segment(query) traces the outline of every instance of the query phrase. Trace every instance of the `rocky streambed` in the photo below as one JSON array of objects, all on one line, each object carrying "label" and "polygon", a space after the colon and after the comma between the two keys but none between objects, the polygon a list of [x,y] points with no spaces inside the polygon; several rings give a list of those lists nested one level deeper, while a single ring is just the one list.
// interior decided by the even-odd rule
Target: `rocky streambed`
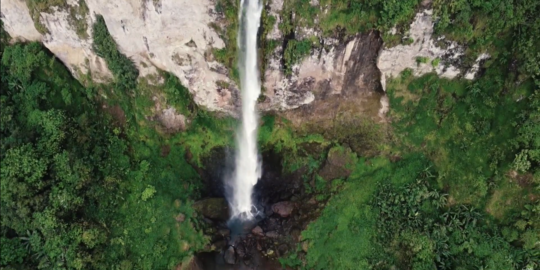
[{"label": "rocky streambed", "polygon": [[318,216],[325,205],[325,201],[317,201],[314,195],[305,191],[303,176],[306,171],[301,169],[294,173],[288,174],[282,174],[281,161],[278,155],[271,153],[266,153],[263,158],[263,175],[255,187],[255,200],[260,212],[256,219],[249,223],[237,224],[242,227],[231,230],[231,224],[228,224],[229,212],[228,206],[225,196],[226,189],[223,183],[223,177],[228,171],[227,164],[222,162],[228,158],[225,150],[215,150],[213,155],[205,163],[209,165],[200,171],[206,184],[203,194],[207,197],[193,204],[205,224],[204,232],[211,240],[205,251],[198,254],[193,269],[283,269],[277,259],[297,250],[297,247],[302,246],[301,231],[305,229],[308,224]]}]

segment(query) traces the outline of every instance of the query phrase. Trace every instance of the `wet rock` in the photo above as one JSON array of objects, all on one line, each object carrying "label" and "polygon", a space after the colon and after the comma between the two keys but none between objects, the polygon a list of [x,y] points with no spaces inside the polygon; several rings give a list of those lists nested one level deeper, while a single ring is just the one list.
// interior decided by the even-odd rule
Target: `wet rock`
[{"label": "wet rock", "polygon": [[244,244],[241,243],[236,246],[236,253],[239,258],[243,258],[246,254],[246,249],[244,245]]},{"label": "wet rock", "polygon": [[269,207],[265,209],[265,215],[268,216],[272,215],[274,213],[271,208],[272,207]]},{"label": "wet rock", "polygon": [[181,264],[177,265],[176,270],[202,270],[202,263],[199,258],[198,258],[194,256],[183,261]]},{"label": "wet rock", "polygon": [[234,247],[230,246],[229,247],[224,253],[223,257],[225,262],[232,265],[236,263],[236,255]]},{"label": "wet rock", "polygon": [[271,232],[267,232],[265,235],[269,238],[278,238],[279,236],[279,234],[275,231],[269,231]]},{"label": "wet rock", "polygon": [[286,244],[283,244],[279,245],[277,252],[278,250],[278,256],[280,256],[286,254],[287,250],[288,252],[288,246]]},{"label": "wet rock", "polygon": [[218,233],[224,237],[228,237],[230,234],[230,230],[225,228],[221,229],[220,230],[219,228]]},{"label": "wet rock", "polygon": [[212,220],[205,217],[203,217],[203,221],[207,224],[209,225],[213,225],[214,223]]},{"label": "wet rock", "polygon": [[300,230],[296,229],[293,229],[290,234],[291,235],[293,239],[297,240],[301,239],[300,238],[301,233]]},{"label": "wet rock", "polygon": [[279,202],[272,205],[272,211],[282,217],[289,217],[294,209],[294,203],[287,201],[282,201],[284,202]]},{"label": "wet rock", "polygon": [[[380,72],[376,65],[378,54],[383,43],[379,33],[375,31],[345,38],[341,41],[333,38],[326,38],[322,41],[327,49],[323,48],[314,50],[310,55],[302,60],[295,69],[290,79],[286,76],[277,76],[280,71],[279,65],[272,65],[272,59],[265,73],[265,88],[271,92],[280,94],[285,91],[294,92],[300,98],[296,100],[286,100],[286,105],[295,104],[302,105],[298,109],[283,111],[283,115],[296,127],[300,127],[319,132],[333,128],[336,124],[336,118],[341,117],[349,119],[363,116],[378,119],[378,112],[381,106],[380,101],[383,93],[380,81]],[[306,98],[311,94],[311,99]]]},{"label": "wet rock", "polygon": [[249,267],[253,265],[252,259],[248,257],[249,258],[246,258],[243,260],[244,264],[245,265]]},{"label": "wet rock", "polygon": [[264,236],[264,233],[261,227],[259,226],[255,226],[257,227],[253,228],[251,232],[255,235],[260,236]]},{"label": "wet rock", "polygon": [[227,201],[223,198],[209,198],[194,203],[193,208],[207,218],[218,220],[225,221],[229,218],[229,211]]},{"label": "wet rock", "polygon": [[350,148],[338,147],[334,147],[329,150],[327,159],[323,167],[319,172],[320,176],[327,181],[340,178],[345,178],[349,176],[352,171],[355,161],[356,157]]},{"label": "wet rock", "polygon": [[219,251],[224,249],[226,245],[226,241],[225,240],[221,240],[216,242],[212,244],[211,245],[210,250],[217,250]]}]

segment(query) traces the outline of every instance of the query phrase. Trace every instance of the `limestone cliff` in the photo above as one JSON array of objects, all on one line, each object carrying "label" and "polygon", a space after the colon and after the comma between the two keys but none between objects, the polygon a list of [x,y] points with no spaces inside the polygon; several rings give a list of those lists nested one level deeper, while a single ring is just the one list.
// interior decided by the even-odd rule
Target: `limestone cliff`
[{"label": "limestone cliff", "polygon": [[[5,30],[17,41],[39,41],[68,66],[76,78],[89,73],[95,81],[107,81],[113,78],[104,60],[92,50],[92,26],[97,14],[102,15],[121,52],[133,60],[140,71],[141,77],[156,75],[158,69],[170,72],[177,76],[193,95],[196,103],[210,110],[233,113],[236,109],[237,86],[224,65],[216,61],[212,55],[213,49],[223,48],[225,43],[211,26],[223,17],[217,12],[215,0],[119,0],[115,1],[99,0],[66,0],[65,5],[52,7],[36,14],[36,10],[30,10],[24,0],[1,0],[1,16]],[[278,25],[282,18],[283,0],[272,0],[267,3],[266,10],[277,19],[265,38],[282,44],[269,53],[263,75],[265,97],[260,104],[260,109],[282,111],[294,121],[324,122],[333,119],[339,114],[364,114],[375,117],[382,116],[387,109],[384,93],[385,80],[407,68],[413,69],[416,76],[433,71],[445,77],[463,76],[468,79],[472,79],[480,61],[489,56],[485,55],[465,74],[461,74],[457,64],[464,50],[455,43],[447,42],[446,48],[437,47],[441,42],[432,38],[433,22],[431,10],[420,11],[410,26],[409,36],[413,44],[385,48],[378,32],[364,33],[346,37],[327,37],[316,29],[298,28],[294,30],[297,38],[310,38],[318,41],[321,45],[312,49],[310,54],[291,67],[291,74],[285,74],[283,70],[283,45],[289,37],[280,32]],[[320,7],[322,12],[329,7]],[[77,13],[72,10],[84,10]]]},{"label": "limestone cliff", "polygon": [[[133,60],[139,69],[142,77],[156,73],[156,67],[174,74],[179,77],[182,83],[190,89],[197,103],[211,110],[228,111],[233,110],[233,104],[230,100],[231,94],[228,89],[218,89],[217,81],[233,82],[219,70],[225,69],[220,64],[206,57],[212,48],[222,48],[225,44],[208,25],[214,20],[212,11],[214,4],[209,0],[192,1],[188,0],[178,1],[173,0],[145,1],[121,0],[117,1],[97,0],[84,0],[89,12],[78,20],[85,20],[88,25],[92,25],[96,14],[102,15],[111,34],[117,43],[120,51]],[[94,79],[105,80],[111,77],[103,59],[96,55],[92,49],[91,27],[87,27],[87,33],[84,37],[78,36],[72,23],[68,17],[69,8],[80,3],[75,1],[68,1],[64,7],[52,7],[46,12],[41,12],[39,19],[48,31],[42,35],[36,29],[24,0],[1,0],[1,9],[6,31],[16,40],[42,41],[45,46],[69,67],[76,77],[89,71]]]}]

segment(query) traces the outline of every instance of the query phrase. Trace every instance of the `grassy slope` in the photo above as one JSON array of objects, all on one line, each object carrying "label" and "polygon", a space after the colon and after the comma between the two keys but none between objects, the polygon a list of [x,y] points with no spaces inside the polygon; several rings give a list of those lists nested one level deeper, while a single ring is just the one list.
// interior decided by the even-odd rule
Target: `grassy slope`
[{"label": "grassy slope", "polygon": [[[539,181],[538,158],[525,162],[527,169],[516,174],[512,171],[520,166],[516,155],[539,147],[538,143],[521,144],[522,139],[531,142],[530,137],[538,136],[538,69],[534,62],[536,49],[527,44],[540,34],[538,21],[531,16],[539,5],[522,3],[514,8],[516,15],[510,23],[485,24],[499,16],[508,17],[508,10],[503,9],[484,15],[490,8],[490,3],[475,6],[467,2],[461,2],[453,11],[443,10],[448,1],[435,1],[436,11],[451,18],[460,17],[458,24],[441,25],[437,27],[438,34],[449,34],[456,40],[471,44],[466,54],[472,59],[480,52],[488,51],[493,57],[483,65],[488,68],[478,81],[445,80],[432,73],[415,79],[406,69],[399,77],[388,81],[393,133],[397,143],[382,148],[390,149],[392,160],[396,160],[396,154],[402,157],[396,164],[383,157],[359,162],[355,171],[344,184],[341,192],[332,197],[321,217],[309,226],[302,236],[308,244],[307,254],[299,248],[297,253],[283,260],[285,264],[307,269],[385,269],[394,265],[404,269],[430,267],[431,260],[441,267],[437,260],[441,260],[451,269],[485,266],[489,269],[520,269],[525,266],[533,269],[539,266],[538,256],[540,247],[537,243],[540,233],[538,214]],[[427,183],[427,188],[444,196],[444,204],[436,211],[419,208],[418,216],[427,216],[434,220],[461,207],[471,208],[482,221],[480,226],[459,229],[466,238],[452,237],[448,243],[432,235],[438,233],[428,224],[425,231],[413,227],[397,228],[383,218],[379,205],[389,199],[380,200],[379,185],[392,182],[393,189],[404,189],[414,184],[426,170],[433,175]],[[471,250],[484,250],[471,256],[459,252],[472,243]],[[516,35],[513,27],[520,24],[530,31]],[[436,245],[442,241],[452,248],[447,254]],[[379,238],[386,230],[399,233],[388,238]],[[524,65],[512,68],[509,63],[519,58]],[[467,25],[472,31],[459,32],[460,25]],[[438,226],[451,226],[445,221],[439,221]],[[333,18],[339,21],[339,16],[332,15],[320,22]],[[428,222],[422,218],[411,217],[418,222]],[[363,19],[364,25],[375,20]],[[419,202],[411,207],[422,207]],[[396,197],[407,196],[410,191]],[[392,207],[399,210],[401,206],[397,205]]]}]

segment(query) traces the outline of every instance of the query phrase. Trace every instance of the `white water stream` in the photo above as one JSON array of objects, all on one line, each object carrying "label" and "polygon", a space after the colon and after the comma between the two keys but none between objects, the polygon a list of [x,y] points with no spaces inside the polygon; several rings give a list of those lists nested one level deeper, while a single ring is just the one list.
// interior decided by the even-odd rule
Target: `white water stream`
[{"label": "white water stream", "polygon": [[232,181],[232,194],[230,194],[229,203],[231,207],[232,215],[231,219],[238,218],[244,220],[252,218],[255,210],[252,200],[253,187],[261,176],[261,162],[259,156],[257,142],[258,114],[256,110],[257,100],[260,94],[261,87],[258,67],[257,62],[257,35],[263,6],[260,0],[241,0],[241,6],[239,14],[240,28],[238,34],[238,48],[240,49],[239,62],[241,96],[242,101],[241,124],[237,133],[237,150],[235,158],[235,168]]}]

